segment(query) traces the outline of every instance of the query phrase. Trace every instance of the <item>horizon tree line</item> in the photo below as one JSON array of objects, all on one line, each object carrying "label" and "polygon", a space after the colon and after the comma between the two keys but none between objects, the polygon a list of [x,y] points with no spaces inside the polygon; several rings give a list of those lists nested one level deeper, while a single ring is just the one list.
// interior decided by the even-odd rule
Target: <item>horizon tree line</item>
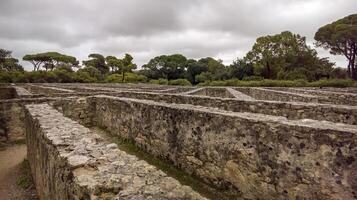
[{"label": "horizon tree line", "polygon": [[[317,56],[317,51],[306,44],[306,38],[301,35],[286,31],[275,35],[269,35],[257,38],[251,50],[242,58],[237,58],[232,64],[225,66],[222,61],[209,57],[196,60],[187,58],[180,54],[157,56],[142,66],[141,70],[134,72],[152,79],[164,79],[171,80],[184,78],[194,84],[209,80],[224,80],[233,78],[249,80],[258,78],[271,79],[305,79],[311,81],[330,77],[332,73],[338,73],[343,74],[343,69],[334,68],[334,63],[330,62],[327,58],[321,58]],[[33,71],[38,71],[42,69],[46,71],[52,71],[56,69],[66,69],[73,72],[73,68],[77,68],[90,74],[97,74],[98,77],[104,77],[111,74],[120,74],[124,82],[126,73],[132,73],[138,67],[133,61],[133,57],[129,54],[125,54],[124,58],[118,58],[114,56],[106,56],[96,53],[90,54],[87,60],[82,61],[83,66],[81,67],[78,60],[74,57],[56,52],[44,52],[46,53],[30,54],[24,56],[22,60],[30,62],[33,66]],[[346,73],[348,77],[357,80],[357,14],[353,14],[322,27],[317,31],[314,37],[316,47],[321,47],[329,51],[334,55],[342,55],[346,57],[348,61]],[[0,49],[0,71],[23,71],[23,67],[19,65],[18,60],[11,56],[11,51]]]}]

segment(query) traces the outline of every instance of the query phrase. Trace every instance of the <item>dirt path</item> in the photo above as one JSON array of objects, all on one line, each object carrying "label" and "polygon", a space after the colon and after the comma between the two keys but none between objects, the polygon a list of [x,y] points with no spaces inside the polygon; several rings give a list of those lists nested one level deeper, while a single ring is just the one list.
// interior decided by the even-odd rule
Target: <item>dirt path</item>
[{"label": "dirt path", "polygon": [[23,176],[22,163],[26,157],[26,145],[23,144],[19,145],[14,145],[10,146],[3,150],[0,150],[0,200],[28,200],[37,199],[35,193],[34,189],[24,189],[18,185],[18,182],[21,178]]}]

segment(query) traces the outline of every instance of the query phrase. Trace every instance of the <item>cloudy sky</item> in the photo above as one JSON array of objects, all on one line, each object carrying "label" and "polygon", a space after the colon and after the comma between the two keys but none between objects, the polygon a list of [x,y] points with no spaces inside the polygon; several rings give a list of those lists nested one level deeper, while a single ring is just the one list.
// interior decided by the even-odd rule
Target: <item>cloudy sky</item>
[{"label": "cloudy sky", "polygon": [[[228,65],[237,57],[243,57],[252,46],[257,37],[269,34],[275,34],[287,30],[306,36],[309,44],[313,45],[313,35],[319,27],[350,14],[357,13],[357,0],[174,0],[40,0],[0,0],[0,48],[12,50],[14,57],[21,58],[24,54],[49,51],[56,51],[75,56],[81,60],[86,59],[88,54],[93,53],[120,56],[127,52],[133,55],[136,63],[140,66],[145,63],[151,58],[158,55],[180,53],[190,58],[197,58],[209,56],[222,59]],[[346,65],[343,56],[332,57],[325,50],[319,50],[320,56],[329,57],[340,66]],[[23,63],[27,69],[32,69],[31,64]]]}]

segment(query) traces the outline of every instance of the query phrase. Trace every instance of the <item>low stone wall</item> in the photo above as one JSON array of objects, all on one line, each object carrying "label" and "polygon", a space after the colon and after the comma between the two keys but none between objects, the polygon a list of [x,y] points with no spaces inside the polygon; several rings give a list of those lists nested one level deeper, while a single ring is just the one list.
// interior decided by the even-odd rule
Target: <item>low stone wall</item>
[{"label": "low stone wall", "polygon": [[295,92],[281,91],[274,90],[262,88],[244,87],[237,87],[239,88],[234,88],[234,89],[246,94],[246,95],[250,96],[255,99],[262,100],[280,101],[299,102],[309,102],[318,103],[321,98],[317,96],[304,94],[300,94]]},{"label": "low stone wall", "polygon": [[[201,96],[195,96],[168,94],[149,93],[139,92],[127,92],[123,91],[116,93],[106,93],[112,96],[123,97],[152,100],[162,102],[181,104],[189,104],[217,108],[230,111],[239,112],[246,112],[259,113],[286,117],[289,119],[307,119],[305,118],[320,120],[357,125],[357,106],[333,105],[313,103],[289,102],[267,101],[263,101],[259,100],[255,101],[211,97]],[[94,95],[94,93],[83,93],[81,94],[77,94],[83,96]]]},{"label": "low stone wall", "polygon": [[229,92],[236,98],[234,99],[244,100],[251,101],[255,100],[255,99],[243,93],[233,89],[234,88],[226,88],[228,92]]},{"label": "low stone wall", "polygon": [[15,97],[16,96],[18,98],[23,98],[34,97],[38,97],[40,96],[36,94],[34,95],[24,88],[22,87],[16,86],[12,87],[15,89],[16,93]]},{"label": "low stone wall", "polygon": [[320,96],[319,101],[319,102],[324,103],[340,104],[347,105],[357,105],[357,94],[344,92],[328,91],[323,91],[323,90],[304,88],[306,89],[296,88],[271,88],[269,89],[275,90],[279,90],[293,92],[301,94],[313,95]]},{"label": "low stone wall", "polygon": [[15,97],[15,92],[14,88],[10,87],[5,87],[1,86],[0,89],[0,100],[5,99],[10,99]]},{"label": "low stone wall", "polygon": [[51,87],[38,85],[30,84],[26,84],[24,87],[32,93],[40,94],[44,94],[61,93],[72,93],[75,91],[67,89],[66,89],[55,87]]},{"label": "low stone wall", "polygon": [[19,139],[24,139],[24,133],[25,129],[23,121],[24,119],[24,114],[22,104],[22,102],[15,101],[13,99],[9,100],[4,100],[0,101],[0,139],[4,139],[5,138],[6,140],[15,141]]},{"label": "low stone wall", "polygon": [[118,149],[117,144],[110,144],[106,142],[98,135],[93,133],[88,129],[64,116],[46,104],[38,104],[36,105],[26,105],[26,129],[28,152],[28,157],[31,169],[40,199],[62,200],[97,199],[170,199],[187,200],[192,199],[199,200],[204,198],[190,188],[182,185],[177,181],[154,167]]},{"label": "low stone wall", "polygon": [[190,93],[188,94],[193,95],[208,96],[213,97],[230,98],[235,98],[235,96],[230,93],[226,88],[215,88],[213,87],[211,88],[206,87],[201,89],[195,91],[195,92]]},{"label": "low stone wall", "polygon": [[156,156],[170,160],[177,166],[200,177],[223,190],[228,190],[240,196],[252,199],[263,198],[267,199],[351,199],[356,198],[357,182],[357,149],[356,145],[357,137],[357,127],[348,125],[310,120],[289,120],[285,118],[251,113],[237,113],[189,105],[178,105],[159,102],[102,96],[87,99],[94,102],[95,108],[94,121],[97,126],[104,127],[113,133],[134,140],[138,146]]}]

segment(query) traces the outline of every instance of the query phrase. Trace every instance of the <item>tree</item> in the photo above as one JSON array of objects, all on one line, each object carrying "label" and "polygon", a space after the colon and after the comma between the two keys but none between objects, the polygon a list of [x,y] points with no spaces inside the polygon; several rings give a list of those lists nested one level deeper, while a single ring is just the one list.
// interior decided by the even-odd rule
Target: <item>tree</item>
[{"label": "tree", "polygon": [[357,58],[356,60],[357,54],[357,14],[353,14],[330,24],[328,24],[320,28],[315,34],[316,46],[321,47],[325,49],[329,49],[331,54],[336,55],[344,55],[348,60],[348,64],[347,69],[349,76],[355,80],[357,80]]},{"label": "tree", "polygon": [[136,64],[133,63],[133,57],[129,54],[125,54],[124,58],[123,59],[119,59],[114,56],[110,56],[106,57],[106,62],[108,66],[112,69],[112,72],[118,72],[122,74],[122,82],[126,81],[125,80],[125,74],[128,72],[132,72],[133,69],[136,69]]},{"label": "tree", "polygon": [[196,79],[196,76],[204,72],[207,72],[208,70],[208,68],[207,63],[202,62],[202,60],[197,61],[193,59],[189,59],[187,62],[187,74],[186,76],[189,81],[193,84],[196,84],[200,82]]},{"label": "tree", "polygon": [[202,65],[206,66],[207,70],[195,76],[195,78],[198,82],[202,82],[210,80],[221,80],[228,79],[228,72],[226,66],[222,64],[222,60],[217,60],[213,58],[209,57],[205,58],[203,58],[198,61],[198,62],[204,64]]},{"label": "tree", "polygon": [[111,70],[111,72],[115,72],[114,73],[122,69],[123,67],[123,62],[122,60],[117,58],[114,56],[107,56],[106,59],[105,59],[108,66]]},{"label": "tree", "polygon": [[18,59],[12,58],[11,53],[12,55],[12,52],[4,49],[0,49],[0,71],[22,71],[24,70],[22,66],[19,64],[18,63]]},{"label": "tree", "polygon": [[230,78],[237,78],[240,80],[241,80],[245,77],[253,76],[254,74],[254,69],[252,64],[247,62],[243,59],[236,58],[238,59],[234,61],[233,62],[228,68],[229,79]]},{"label": "tree", "polygon": [[109,68],[103,55],[99,54],[90,54],[88,57],[92,59],[85,61],[83,61],[83,64],[87,67],[91,66],[97,69],[101,72],[102,75],[109,73]]},{"label": "tree", "polygon": [[70,56],[56,52],[44,52],[46,53],[32,54],[24,55],[23,60],[27,61],[33,64],[34,68],[33,72],[34,71],[38,71],[39,70],[41,66],[45,68],[46,72],[48,70],[52,70],[58,66],[63,65],[67,65],[71,67],[77,67],[79,63],[76,59],[75,57]]},{"label": "tree", "polygon": [[132,72],[133,69],[136,69],[137,65],[133,63],[133,57],[129,54],[125,54],[124,58],[122,59],[122,63],[123,63],[121,71],[122,73],[122,82],[126,81],[125,80],[125,73],[128,72]]},{"label": "tree", "polygon": [[286,31],[276,35],[270,35],[258,38],[251,51],[249,51],[244,59],[247,63],[252,63],[254,67],[254,73],[268,79],[284,78],[285,75],[293,71],[297,71],[304,73],[302,77],[313,77],[306,73],[313,73],[324,68],[328,69],[332,67],[333,63],[327,63],[327,58],[320,59],[317,55],[316,50],[310,48],[306,43],[306,38],[288,31]]},{"label": "tree", "polygon": [[150,60],[147,64],[143,65],[143,69],[142,73],[149,78],[153,79],[157,79],[162,78],[170,80],[182,78],[184,78],[186,69],[187,59],[186,57],[180,54],[174,54],[172,55],[164,55],[158,56]]}]

